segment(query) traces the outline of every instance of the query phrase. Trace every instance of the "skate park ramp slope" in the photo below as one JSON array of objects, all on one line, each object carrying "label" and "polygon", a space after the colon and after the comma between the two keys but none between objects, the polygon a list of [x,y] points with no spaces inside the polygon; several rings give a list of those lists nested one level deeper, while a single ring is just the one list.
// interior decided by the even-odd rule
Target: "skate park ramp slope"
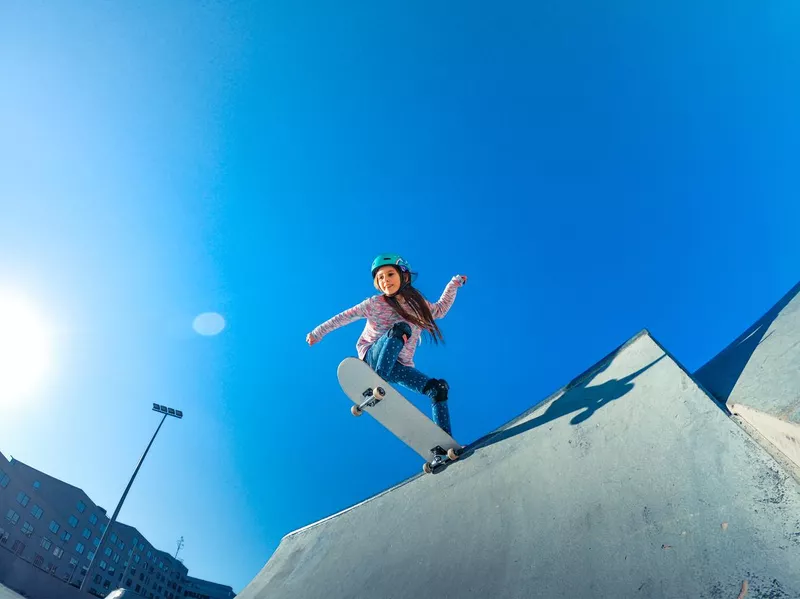
[{"label": "skate park ramp slope", "polygon": [[754,428],[796,465],[800,466],[800,367],[800,285],[798,284],[764,315],[726,348],[694,373],[696,380],[730,410]]},{"label": "skate park ramp slope", "polygon": [[346,510],[287,535],[262,570],[239,595],[239,599],[450,598],[695,598],[722,599],[742,597],[800,598],[800,493],[796,481],[710,398],[647,331],[643,331],[571,383],[524,414],[471,445],[466,455],[439,474],[418,476]]}]

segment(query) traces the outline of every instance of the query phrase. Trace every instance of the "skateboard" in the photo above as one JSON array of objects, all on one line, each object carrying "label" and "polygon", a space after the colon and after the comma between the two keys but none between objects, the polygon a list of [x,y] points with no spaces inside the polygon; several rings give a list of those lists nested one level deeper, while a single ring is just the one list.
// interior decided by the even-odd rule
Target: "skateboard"
[{"label": "skateboard", "polygon": [[426,460],[422,468],[425,473],[437,473],[459,457],[463,450],[460,444],[426,416],[408,400],[379,376],[362,360],[352,357],[343,359],[338,368],[337,374],[340,385],[345,393],[356,404],[351,407],[351,413],[355,416],[361,416],[364,412],[368,413],[393,434]]}]

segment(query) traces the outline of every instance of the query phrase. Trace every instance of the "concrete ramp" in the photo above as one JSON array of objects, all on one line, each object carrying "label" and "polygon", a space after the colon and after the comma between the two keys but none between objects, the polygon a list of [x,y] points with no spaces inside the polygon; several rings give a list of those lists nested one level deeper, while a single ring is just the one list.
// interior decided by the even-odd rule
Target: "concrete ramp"
[{"label": "concrete ramp", "polygon": [[798,284],[764,315],[726,348],[695,373],[695,378],[734,414],[758,431],[771,445],[800,468],[800,284]]},{"label": "concrete ramp", "polygon": [[372,599],[671,598],[677,599],[800,598],[800,493],[794,480],[699,388],[688,374],[644,331],[540,405],[473,445],[469,455],[439,475],[420,475],[360,504],[286,536],[258,576],[238,595],[239,599]]}]

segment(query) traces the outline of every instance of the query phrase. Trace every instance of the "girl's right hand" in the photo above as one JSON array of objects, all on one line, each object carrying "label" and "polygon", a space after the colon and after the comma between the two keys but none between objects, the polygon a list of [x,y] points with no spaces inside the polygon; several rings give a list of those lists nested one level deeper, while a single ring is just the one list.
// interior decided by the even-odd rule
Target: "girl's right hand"
[{"label": "girl's right hand", "polygon": [[319,342],[319,339],[315,338],[311,333],[309,333],[306,338],[306,342],[307,342],[309,346],[313,346],[315,344]]}]

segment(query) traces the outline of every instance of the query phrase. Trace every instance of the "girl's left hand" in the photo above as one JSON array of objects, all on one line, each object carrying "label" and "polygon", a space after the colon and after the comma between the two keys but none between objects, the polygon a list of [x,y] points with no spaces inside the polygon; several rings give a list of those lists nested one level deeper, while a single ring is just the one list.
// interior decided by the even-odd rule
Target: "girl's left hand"
[{"label": "girl's left hand", "polygon": [[458,287],[461,287],[465,285],[468,277],[465,275],[456,275],[456,280]]}]

